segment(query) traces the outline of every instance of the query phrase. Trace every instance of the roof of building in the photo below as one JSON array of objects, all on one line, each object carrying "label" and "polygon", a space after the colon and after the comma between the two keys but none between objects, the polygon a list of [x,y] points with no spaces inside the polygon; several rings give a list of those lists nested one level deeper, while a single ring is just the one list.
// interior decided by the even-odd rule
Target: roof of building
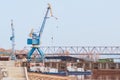
[{"label": "roof of building", "polygon": [[83,59],[70,56],[48,56],[44,58],[49,59],[60,59],[64,61],[65,60],[76,60],[74,61],[79,60],[85,61]]}]

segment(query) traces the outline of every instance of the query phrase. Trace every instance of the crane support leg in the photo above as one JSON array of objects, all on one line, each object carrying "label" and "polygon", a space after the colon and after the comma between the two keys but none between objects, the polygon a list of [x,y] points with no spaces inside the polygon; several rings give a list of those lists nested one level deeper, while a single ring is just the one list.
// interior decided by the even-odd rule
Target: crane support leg
[{"label": "crane support leg", "polygon": [[43,61],[44,57],[44,55],[43,51],[39,48],[37,48],[39,55],[41,55],[40,61]]},{"label": "crane support leg", "polygon": [[40,48],[32,47],[32,48],[29,52],[27,56],[29,62],[31,58],[31,56],[37,48],[39,55],[41,55],[41,58],[40,56],[39,61],[43,61],[44,57],[44,54]]},{"label": "crane support leg", "polygon": [[27,56],[28,58],[29,61],[31,57],[31,56],[35,50],[37,48],[32,47],[32,48],[29,52]]}]

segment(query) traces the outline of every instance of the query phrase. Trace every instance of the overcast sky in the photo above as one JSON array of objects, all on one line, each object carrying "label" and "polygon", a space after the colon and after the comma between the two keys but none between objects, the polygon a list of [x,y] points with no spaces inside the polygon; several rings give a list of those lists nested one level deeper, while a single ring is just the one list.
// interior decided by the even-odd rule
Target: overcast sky
[{"label": "overcast sky", "polygon": [[66,46],[70,45],[79,46],[119,46],[120,44],[120,0],[0,0],[0,46],[1,48],[10,49],[11,47],[11,42],[9,38],[10,38],[11,34],[11,29],[10,22],[12,18],[14,22],[15,33],[15,37],[16,49],[23,49],[24,46],[27,46],[27,39],[31,29],[34,28],[36,31],[39,30],[48,5],[46,3],[50,3],[52,7],[53,15],[57,17],[59,19],[57,20],[53,19],[55,18],[50,18],[47,20],[41,40],[41,46],[55,45],[56,46]]}]

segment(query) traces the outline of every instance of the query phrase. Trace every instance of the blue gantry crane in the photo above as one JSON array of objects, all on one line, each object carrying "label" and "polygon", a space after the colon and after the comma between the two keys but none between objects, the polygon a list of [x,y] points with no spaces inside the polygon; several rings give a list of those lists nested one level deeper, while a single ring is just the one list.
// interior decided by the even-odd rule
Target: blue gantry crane
[{"label": "blue gantry crane", "polygon": [[48,4],[48,7],[45,15],[40,29],[38,33],[32,31],[34,30],[32,29],[30,34],[28,35],[32,38],[27,39],[27,43],[28,45],[32,45],[32,47],[28,54],[27,55],[28,60],[30,61],[31,59],[31,57],[35,50],[37,50],[39,55],[41,56],[39,59],[39,61],[43,61],[44,57],[44,53],[43,52],[39,47],[40,43],[40,39],[42,35],[45,25],[46,21],[48,17],[47,17],[50,10],[51,17],[53,17],[52,13],[51,6],[52,5]]}]

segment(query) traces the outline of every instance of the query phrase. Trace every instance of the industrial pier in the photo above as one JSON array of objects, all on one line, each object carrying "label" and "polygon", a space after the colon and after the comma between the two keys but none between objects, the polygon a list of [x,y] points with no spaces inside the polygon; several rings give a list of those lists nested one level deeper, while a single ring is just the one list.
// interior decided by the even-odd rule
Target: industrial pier
[{"label": "industrial pier", "polygon": [[[78,67],[79,68],[85,69],[83,70],[85,71],[89,70],[92,71],[92,73],[95,73],[99,70],[99,72],[96,73],[99,73],[103,73],[107,72],[112,73],[120,73],[120,63],[108,62],[90,62],[86,61],[88,62],[81,60],[79,61],[81,62],[78,62],[73,59],[73,61],[64,61],[66,60],[62,61],[52,61],[48,60],[50,61],[44,63],[45,68],[46,67],[55,68],[61,71],[66,71],[68,66],[71,66],[75,72],[76,70],[77,72]],[[41,66],[41,63],[37,63],[32,62],[29,64],[33,67],[34,66]],[[67,59],[69,60],[68,56]],[[70,58],[72,59],[71,56]]]},{"label": "industrial pier", "polygon": [[[45,25],[46,21],[48,18],[48,13],[50,12],[51,17],[57,18],[52,15],[51,5],[49,3],[47,9],[47,10],[45,15],[41,26],[39,31],[38,32],[34,32],[34,30],[32,29],[27,40],[27,44],[30,45],[32,45],[32,47],[28,49],[24,49],[21,51],[19,51],[15,50],[15,36],[13,24],[13,20],[11,20],[11,25],[12,35],[10,38],[10,39],[12,42],[12,50],[10,50],[10,53],[4,51],[4,55],[1,51],[2,55],[0,55],[0,79],[2,79],[9,80],[7,79],[16,80],[75,80],[75,78],[71,77],[69,77],[67,73],[71,72],[69,71],[76,72],[85,72],[89,71],[93,74],[120,74],[120,59],[119,57],[115,59],[119,59],[119,62],[114,62],[115,58],[103,58],[100,56],[107,55],[120,55],[120,46],[40,46],[40,41]],[[49,74],[51,69],[53,73],[54,72],[58,73],[62,71],[66,73],[67,75],[65,76],[51,75],[47,75],[43,72],[48,72]],[[79,75],[85,75],[83,74],[76,74]]]}]

